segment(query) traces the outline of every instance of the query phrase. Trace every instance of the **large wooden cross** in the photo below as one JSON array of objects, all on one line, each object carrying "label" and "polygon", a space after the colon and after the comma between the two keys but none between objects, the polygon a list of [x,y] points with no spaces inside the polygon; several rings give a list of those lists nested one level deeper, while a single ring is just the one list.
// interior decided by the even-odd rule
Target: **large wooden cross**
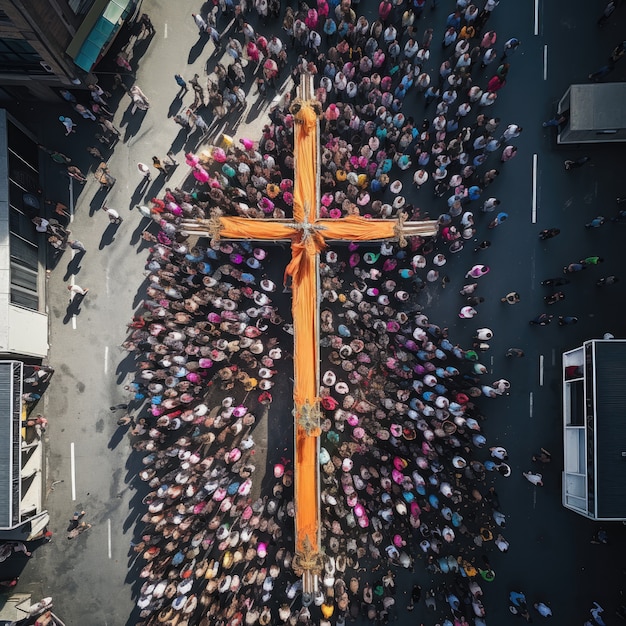
[{"label": "large wooden cross", "polygon": [[319,214],[319,199],[320,159],[318,115],[322,109],[314,97],[312,75],[302,76],[297,97],[290,109],[295,118],[295,171],[293,219],[267,219],[259,220],[237,217],[221,217],[210,220],[190,220],[182,223],[185,231],[218,239],[264,241],[287,241],[291,242],[292,258],[285,271],[285,277],[291,277],[293,323],[294,327],[294,433],[295,441],[294,482],[296,546],[293,564],[296,574],[303,577],[304,591],[310,593],[317,589],[317,579],[324,564],[320,548],[320,482],[318,461],[321,412],[319,402],[320,377],[319,368],[319,253],[332,241],[397,241],[406,246],[406,238],[412,236],[434,236],[437,230],[435,221],[407,222],[403,214],[393,219],[367,219],[356,215],[338,219],[320,219]]}]

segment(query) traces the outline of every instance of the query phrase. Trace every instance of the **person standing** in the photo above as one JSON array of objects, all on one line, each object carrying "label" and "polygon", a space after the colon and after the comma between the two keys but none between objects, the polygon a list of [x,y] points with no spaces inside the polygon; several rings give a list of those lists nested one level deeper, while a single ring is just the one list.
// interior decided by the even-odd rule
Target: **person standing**
[{"label": "person standing", "polygon": [[110,132],[119,137],[121,136],[121,132],[113,125],[111,121],[101,115],[98,119],[100,125],[104,132]]}]

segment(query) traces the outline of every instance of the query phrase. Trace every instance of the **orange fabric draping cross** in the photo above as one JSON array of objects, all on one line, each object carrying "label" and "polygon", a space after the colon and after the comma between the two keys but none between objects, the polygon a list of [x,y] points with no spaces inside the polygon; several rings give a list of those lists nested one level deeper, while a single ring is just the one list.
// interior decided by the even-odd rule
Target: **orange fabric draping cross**
[{"label": "orange fabric draping cross", "polygon": [[[302,415],[318,405],[319,376],[318,295],[318,255],[326,246],[327,240],[361,241],[388,239],[397,239],[396,229],[400,220],[376,220],[353,216],[340,219],[318,219],[317,209],[318,157],[317,117],[313,108],[305,101],[296,115],[295,149],[294,220],[253,220],[245,218],[221,217],[219,237],[224,239],[279,240],[291,240],[292,258],[285,271],[285,277],[290,276],[292,280],[292,309],[294,328],[294,399],[295,455],[294,464],[296,552],[304,553],[306,542],[314,552],[319,552],[319,515],[318,446],[319,428],[307,430],[300,422]],[[435,231],[434,221],[418,225],[419,234],[432,235]]]}]

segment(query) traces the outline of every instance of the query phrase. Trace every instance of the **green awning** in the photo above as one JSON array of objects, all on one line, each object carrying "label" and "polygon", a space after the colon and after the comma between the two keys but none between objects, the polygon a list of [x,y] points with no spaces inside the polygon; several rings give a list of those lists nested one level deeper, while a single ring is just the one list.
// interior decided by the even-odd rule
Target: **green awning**
[{"label": "green awning", "polygon": [[102,3],[96,3],[81,25],[66,52],[73,58],[76,65],[87,72],[91,71],[105,47],[112,39],[121,26],[129,7],[133,0],[109,0],[102,9]]}]

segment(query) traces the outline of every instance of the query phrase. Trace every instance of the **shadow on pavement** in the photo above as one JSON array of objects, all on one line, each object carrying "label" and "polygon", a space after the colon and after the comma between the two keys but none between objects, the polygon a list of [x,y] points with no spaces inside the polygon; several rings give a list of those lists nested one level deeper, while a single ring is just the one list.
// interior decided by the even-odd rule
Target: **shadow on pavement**
[{"label": "shadow on pavement", "polygon": [[172,101],[168,110],[167,118],[173,118],[179,111],[183,105],[183,99],[181,94],[177,94]]},{"label": "shadow on pavement", "polygon": [[69,279],[71,275],[75,275],[78,274],[81,268],[81,262],[85,254],[81,251],[74,255],[74,256],[70,261],[67,266],[65,276],[64,274],[63,281],[65,282]]},{"label": "shadow on pavement", "polygon": [[202,33],[199,37],[198,41],[194,45],[189,51],[188,60],[189,65],[193,64],[199,57],[203,51],[210,38],[208,34]]},{"label": "shadow on pavement", "polygon": [[75,294],[74,298],[71,300],[67,306],[66,313],[63,319],[63,323],[64,325],[68,324],[74,315],[79,315],[81,308],[82,301],[84,297],[79,294]]},{"label": "shadow on pavement", "polygon": [[100,243],[98,247],[99,250],[103,250],[105,246],[112,244],[115,240],[115,235],[117,232],[120,224],[110,223],[105,230],[102,235]]},{"label": "shadow on pavement", "polygon": [[125,435],[128,431],[128,426],[124,426],[120,425],[115,431],[109,441],[107,445],[108,449],[112,450],[116,448],[123,440]]},{"label": "shadow on pavement", "polygon": [[124,114],[120,124],[121,127],[126,127],[123,139],[124,143],[137,134],[140,129],[146,115],[147,111],[139,109],[138,108],[134,114],[132,113],[133,103],[131,103]]}]

